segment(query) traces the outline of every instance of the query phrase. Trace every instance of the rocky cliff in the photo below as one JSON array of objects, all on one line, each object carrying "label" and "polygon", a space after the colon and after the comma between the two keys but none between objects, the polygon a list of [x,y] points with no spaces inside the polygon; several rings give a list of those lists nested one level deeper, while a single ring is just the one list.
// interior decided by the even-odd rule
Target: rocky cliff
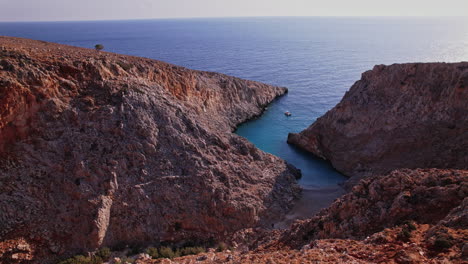
[{"label": "rocky cliff", "polygon": [[0,262],[4,263],[34,259],[32,263],[53,261],[57,256],[71,255],[104,246],[117,246],[123,244],[196,241],[219,241],[241,228],[270,225],[288,211],[300,192],[295,180],[299,172],[278,158],[260,151],[244,139],[231,133],[236,125],[259,114],[268,103],[284,93],[286,89],[215,73],[195,71],[158,61],[18,38],[0,37]]},{"label": "rocky cliff", "polygon": [[[339,104],[305,131],[288,136],[290,142],[332,162],[335,167],[355,179],[352,190],[310,219],[297,221],[288,230],[267,229],[290,209],[299,192],[295,179],[300,173],[282,160],[260,151],[244,139],[231,133],[236,125],[259,114],[267,104],[287,90],[215,73],[195,71],[157,61],[23,39],[0,37],[0,263],[47,263],[66,256],[91,251],[103,246],[119,248],[124,245],[145,246],[162,242],[177,246],[185,243],[205,245],[218,241],[228,242],[234,249],[169,259],[152,259],[146,254],[135,255],[136,263],[465,263],[468,259],[468,232],[467,109],[468,63],[446,64],[413,64],[377,66],[354,85]],[[111,253],[120,257],[130,252],[126,250]]]},{"label": "rocky cliff", "polygon": [[331,161],[335,167],[353,178],[354,186],[351,191],[338,199],[328,208],[322,210],[312,218],[296,221],[289,229],[272,231],[260,228],[241,230],[234,238],[235,242],[244,243],[236,251],[212,252],[171,260],[144,260],[140,263],[213,263],[419,263],[468,263],[468,178],[467,145],[468,141],[467,108],[468,63],[453,64],[412,64],[385,66],[377,66],[371,71],[364,73],[362,79],[355,84],[338,105],[302,133],[289,135],[289,142]]},{"label": "rocky cliff", "polygon": [[[468,201],[468,171],[464,170],[419,169],[415,170],[405,169],[400,169],[383,176],[376,176],[362,180],[347,194],[338,199],[328,208],[323,210],[311,219],[296,222],[283,236],[282,241],[294,247],[302,246],[305,242],[317,239],[331,238],[354,239],[364,239],[387,228],[392,228],[408,221],[412,221],[422,224],[435,225],[443,221],[444,226],[459,229],[467,228],[468,212],[464,212],[455,216],[453,212],[461,209],[455,209]],[[465,230],[464,235],[468,235],[468,230]]]},{"label": "rocky cliff", "polygon": [[235,242],[245,243],[235,252],[212,253],[166,261],[145,261],[141,263],[189,263],[197,260],[201,263],[429,263],[467,263],[468,259],[468,154],[468,63],[450,64],[438,63],[433,64],[410,64],[386,66],[378,66],[362,75],[362,79],[355,84],[338,105],[301,133],[289,135],[288,141],[331,162],[337,169],[352,177],[353,188],[329,207],[308,220],[298,220],[289,229],[272,231],[259,228],[239,231],[234,238]]},{"label": "rocky cliff", "polygon": [[384,174],[399,168],[449,168],[468,169],[468,63],[426,63],[383,65],[375,66],[373,70],[363,73],[361,80],[357,81],[345,95],[340,103],[299,134],[289,134],[288,142],[330,161],[336,169],[349,176],[358,176]]},{"label": "rocky cliff", "polygon": [[212,252],[170,260],[143,260],[139,263],[296,263],[398,263],[402,264],[443,263],[467,263],[468,257],[468,197],[468,170],[436,169],[400,169],[386,175],[376,176],[363,180],[349,193],[338,199],[328,208],[324,209],[311,219],[296,221],[289,229],[273,231],[259,229],[251,230],[244,230],[242,240],[253,242],[250,250],[240,250],[217,253]]}]

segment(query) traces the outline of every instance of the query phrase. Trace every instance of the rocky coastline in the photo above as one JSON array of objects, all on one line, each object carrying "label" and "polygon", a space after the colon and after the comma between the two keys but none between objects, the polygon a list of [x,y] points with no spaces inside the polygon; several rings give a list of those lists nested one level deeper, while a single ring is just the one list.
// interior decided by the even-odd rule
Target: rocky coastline
[{"label": "rocky coastline", "polygon": [[361,80],[357,81],[345,95],[340,103],[302,132],[289,134],[288,142],[329,161],[339,171],[352,178],[354,183],[364,176],[382,174],[401,168],[439,168],[468,169],[468,137],[466,133],[468,126],[468,61],[459,63],[415,63],[386,65],[377,65],[373,69],[362,74]]},{"label": "rocky coastline", "polygon": [[310,218],[274,230],[271,225],[283,219],[297,203],[302,191],[296,182],[301,172],[279,158],[261,151],[245,139],[232,133],[239,124],[260,115],[268,104],[285,93],[288,89],[209,72],[195,71],[158,61],[26,39],[0,37],[0,263],[54,263],[81,253],[61,264],[115,263],[164,264],[195,263],[468,263],[468,63],[414,63],[376,66],[351,87],[341,102],[301,133],[289,135],[288,142],[331,162],[334,167],[349,177],[348,192]]},{"label": "rocky coastline", "polygon": [[158,61],[18,38],[0,37],[1,88],[0,145],[1,154],[0,179],[0,246],[2,259],[22,258],[49,263],[61,258],[105,247],[116,247],[123,244],[145,246],[163,242],[175,244],[193,241],[204,243],[211,241],[221,242],[232,233],[244,228],[269,226],[287,213],[301,193],[296,181],[301,172],[279,158],[259,150],[249,142],[230,132],[239,124],[260,114],[267,104],[288,90],[215,73],[195,71]]}]

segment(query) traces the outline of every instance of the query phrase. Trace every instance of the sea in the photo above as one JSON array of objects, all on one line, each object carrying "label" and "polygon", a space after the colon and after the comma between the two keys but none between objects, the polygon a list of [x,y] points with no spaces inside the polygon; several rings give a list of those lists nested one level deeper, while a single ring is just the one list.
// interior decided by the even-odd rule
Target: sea
[{"label": "sea", "polygon": [[[303,176],[299,183],[306,189],[315,190],[314,195],[324,195],[336,192],[335,186],[346,179],[328,163],[285,143],[288,133],[305,129],[339,102],[345,93],[360,77],[362,72],[372,69],[374,65],[413,62],[449,62],[468,61],[468,19],[460,17],[252,17],[243,18],[156,19],[152,20],[66,22],[30,22],[0,23],[0,35],[22,37],[90,48],[99,43],[104,45],[106,51],[145,57],[164,61],[194,69],[219,72],[243,78],[289,88],[289,93],[271,104],[262,116],[239,126],[236,133],[246,138],[262,150],[278,156],[301,169]],[[283,114],[287,111],[293,113],[289,118]]]}]

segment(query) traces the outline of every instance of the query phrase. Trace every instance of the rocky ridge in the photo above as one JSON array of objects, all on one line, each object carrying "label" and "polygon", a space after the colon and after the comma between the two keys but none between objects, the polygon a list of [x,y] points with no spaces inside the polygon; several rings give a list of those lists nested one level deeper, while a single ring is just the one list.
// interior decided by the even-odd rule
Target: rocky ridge
[{"label": "rocky ridge", "polygon": [[468,170],[434,169],[402,169],[383,176],[377,176],[363,180],[349,193],[338,199],[328,208],[324,209],[311,219],[297,221],[288,229],[275,231],[260,229],[243,230],[238,236],[238,241],[250,241],[250,248],[238,248],[232,251],[202,253],[194,256],[160,260],[144,259],[140,263],[274,263],[422,263],[468,263]]},{"label": "rocky ridge", "polygon": [[376,176],[362,180],[347,194],[338,199],[328,208],[324,209],[314,217],[308,220],[296,221],[280,240],[293,247],[301,247],[305,241],[334,238],[349,239],[364,239],[387,228],[392,228],[406,222],[411,221],[421,224],[437,225],[437,224],[456,229],[466,229],[462,231],[467,235],[466,225],[468,218],[468,212],[463,210],[468,199],[468,171],[464,170],[416,169],[417,170],[400,169],[383,176]]},{"label": "rocky ridge", "polygon": [[28,261],[46,263],[62,257],[93,250],[102,246],[117,246],[122,244],[181,243],[188,241],[220,241],[239,229],[258,226],[268,226],[289,210],[300,191],[295,181],[300,173],[282,160],[259,150],[246,140],[231,133],[236,125],[261,113],[267,104],[288,90],[215,73],[195,71],[153,60],[18,38],[0,37],[0,258],[2,263]]},{"label": "rocky ridge", "polygon": [[[263,106],[285,90],[214,73],[197,72],[156,61],[11,38],[1,38],[2,47],[1,67],[2,109],[0,123],[1,168],[0,179],[0,261],[16,264],[19,259],[33,263],[38,258],[82,251],[116,243],[171,241],[178,242],[226,239],[234,249],[220,252],[210,249],[207,253],[171,259],[151,259],[145,254],[134,255],[135,263],[449,263],[468,263],[468,172],[466,168],[466,91],[467,63],[449,64],[414,64],[377,66],[353,86],[340,104],[302,133],[290,135],[289,141],[331,161],[333,165],[353,178],[353,189],[311,219],[297,221],[285,231],[265,228],[290,207],[299,190],[293,181],[298,172],[279,159],[259,151],[246,141],[230,133],[237,123],[261,113]],[[57,66],[63,61],[79,69],[73,76],[60,77],[70,69]],[[50,222],[50,215],[59,221]],[[255,96],[241,97],[250,93]]]},{"label": "rocky ridge", "polygon": [[288,142],[330,161],[337,170],[350,177],[357,176],[352,180],[355,184],[359,178],[369,175],[385,174],[395,169],[404,168],[445,168],[468,169],[468,62],[460,63],[420,63],[398,64],[387,66],[381,65],[375,66],[373,70],[363,73],[361,80],[357,81],[345,95],[340,103],[321,117],[308,128],[297,134],[292,133],[288,137]]},{"label": "rocky ridge", "polygon": [[[137,259],[136,264],[186,264],[190,263],[205,264],[236,264],[253,263],[258,264],[263,263],[270,264],[274,263],[283,264],[297,263],[312,264],[320,263],[341,264],[373,264],[377,263],[388,264],[412,263],[425,264],[436,264],[449,263],[458,264],[467,263],[466,258],[462,258],[460,245],[467,236],[467,233],[447,228],[434,232],[430,225],[423,225],[413,224],[414,229],[412,229],[408,241],[401,238],[402,230],[406,230],[404,226],[389,228],[375,234],[363,240],[343,239],[326,239],[316,240],[305,245],[300,249],[292,249],[284,247],[273,250],[269,249],[261,249],[249,252],[231,251],[202,253],[197,255],[171,259],[152,260],[148,258]],[[458,245],[453,245],[449,248],[433,248],[436,240],[441,235],[450,237],[451,241]]]},{"label": "rocky ridge", "polygon": [[[271,231],[258,228],[238,232],[235,241],[250,241],[248,245],[228,255],[222,253],[207,255],[208,259],[197,263],[468,263],[468,159],[468,89],[468,63],[431,63],[427,64],[397,64],[389,66],[380,65],[362,75],[362,79],[355,83],[339,104],[301,133],[289,135],[288,142],[330,161],[337,169],[351,177],[349,182],[350,192],[338,199],[328,208],[322,210],[315,216],[306,220],[298,220],[288,229],[280,231]],[[174,259],[172,263],[188,263],[193,257]]]}]

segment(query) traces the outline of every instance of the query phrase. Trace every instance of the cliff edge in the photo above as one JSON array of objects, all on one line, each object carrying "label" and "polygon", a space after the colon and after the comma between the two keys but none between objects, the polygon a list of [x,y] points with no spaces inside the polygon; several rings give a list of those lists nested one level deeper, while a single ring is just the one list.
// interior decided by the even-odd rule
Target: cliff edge
[{"label": "cliff edge", "polygon": [[289,210],[300,191],[295,181],[300,173],[282,160],[259,150],[246,140],[230,132],[240,123],[261,113],[264,107],[288,90],[215,73],[196,71],[158,61],[38,41],[0,36],[0,260],[6,264],[10,261],[47,263],[57,259],[107,246],[160,243],[183,243],[187,241],[221,241],[234,232],[243,228],[269,225]]},{"label": "cliff edge", "polygon": [[331,162],[336,169],[349,177],[383,174],[399,168],[449,168],[468,169],[468,62],[462,63],[424,63],[396,64],[388,66],[381,65],[375,66],[373,70],[363,73],[361,80],[357,81],[345,95],[339,104],[322,116],[308,128],[297,134],[292,133],[288,137],[288,142]]}]

